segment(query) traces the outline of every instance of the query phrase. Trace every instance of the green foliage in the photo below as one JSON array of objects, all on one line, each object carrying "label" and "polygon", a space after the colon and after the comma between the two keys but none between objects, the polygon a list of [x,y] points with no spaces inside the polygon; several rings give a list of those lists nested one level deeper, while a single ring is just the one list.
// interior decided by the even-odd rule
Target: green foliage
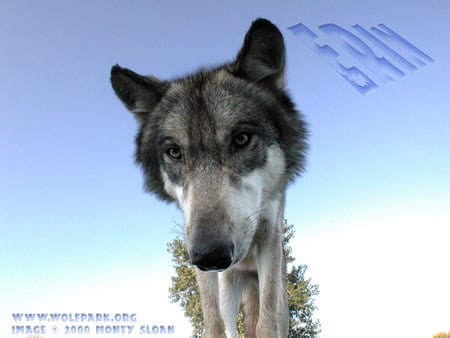
[{"label": "green foliage", "polygon": [[[294,235],[293,225],[288,225],[285,220],[284,227],[284,234],[283,249],[288,266],[291,266],[286,279],[290,319],[289,338],[316,338],[320,332],[320,321],[312,319],[315,308],[313,297],[319,294],[318,285],[311,284],[311,280],[304,277],[307,265],[292,265],[295,259],[292,255],[292,249],[288,244]],[[203,319],[200,302],[200,296],[196,280],[195,271],[190,263],[187,251],[182,240],[177,237],[173,242],[168,245],[168,252],[172,254],[176,274],[172,278],[172,285],[169,289],[171,302],[179,302],[193,327],[192,337],[197,338],[202,337],[204,333]],[[238,313],[237,323],[239,338],[245,338],[244,323],[244,315],[242,310]]]},{"label": "green foliage", "polygon": [[[295,266],[293,264],[287,274],[286,282],[289,311],[290,317],[289,333],[288,338],[312,338],[317,337],[320,332],[320,321],[312,319],[315,308],[313,297],[319,294],[319,290],[318,285],[312,284],[310,279],[305,279],[305,272],[308,266],[304,265]],[[288,244],[294,235],[293,225],[288,225],[285,219],[284,226],[284,232],[283,249],[287,264],[293,263],[295,259],[292,255],[292,249]]]},{"label": "green foliage", "polygon": [[442,332],[438,333],[433,336],[433,338],[450,338],[450,330],[448,333]]},{"label": "green foliage", "polygon": [[307,266],[305,265],[301,265],[297,266],[293,266],[287,276],[287,289],[290,319],[289,338],[299,338],[297,337],[309,338],[316,337],[320,331],[320,323],[318,320],[314,321],[312,317],[315,309],[314,301],[312,297],[319,294],[318,285],[312,285],[310,279],[305,280],[304,276]]},{"label": "green foliage", "polygon": [[168,250],[173,256],[172,260],[174,264],[176,275],[172,277],[172,286],[169,288],[170,298],[172,302],[179,302],[184,310],[185,314],[189,319],[193,327],[192,337],[197,338],[202,337],[204,333],[203,317],[201,308],[199,291],[194,268],[190,263],[189,257],[182,240],[180,238],[176,237],[172,243],[168,244]]}]

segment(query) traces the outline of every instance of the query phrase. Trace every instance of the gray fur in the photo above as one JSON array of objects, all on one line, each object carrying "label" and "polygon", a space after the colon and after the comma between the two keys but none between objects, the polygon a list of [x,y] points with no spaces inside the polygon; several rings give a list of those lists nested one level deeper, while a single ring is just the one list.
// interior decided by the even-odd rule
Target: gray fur
[{"label": "gray fur", "polygon": [[[168,81],[139,75],[117,65],[111,69],[111,82],[117,96],[135,116],[140,127],[136,140],[136,161],[143,168],[147,189],[163,200],[177,202],[185,215],[185,239],[192,262],[199,268],[197,275],[200,288],[207,337],[224,337],[224,328],[232,338],[236,334],[230,324],[240,302],[244,300],[248,314],[247,327],[249,336],[266,337],[286,337],[288,321],[285,300],[283,259],[281,249],[284,194],[287,184],[304,169],[306,149],[306,125],[285,90],[285,51],[282,35],[274,25],[265,19],[257,19],[251,26],[235,61],[219,67],[202,69],[192,75]],[[219,302],[219,293],[224,293],[231,301]],[[248,202],[249,211],[243,207]]]}]

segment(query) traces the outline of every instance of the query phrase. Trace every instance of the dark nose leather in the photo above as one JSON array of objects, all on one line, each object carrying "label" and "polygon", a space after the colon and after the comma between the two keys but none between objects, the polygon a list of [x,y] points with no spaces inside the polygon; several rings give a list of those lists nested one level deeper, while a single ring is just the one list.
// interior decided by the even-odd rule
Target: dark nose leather
[{"label": "dark nose leather", "polygon": [[193,265],[197,266],[200,270],[204,271],[219,270],[224,270],[230,266],[233,260],[234,252],[234,245],[231,243],[224,243],[219,242],[215,243],[211,243],[199,244],[193,247],[189,252],[191,261]]}]

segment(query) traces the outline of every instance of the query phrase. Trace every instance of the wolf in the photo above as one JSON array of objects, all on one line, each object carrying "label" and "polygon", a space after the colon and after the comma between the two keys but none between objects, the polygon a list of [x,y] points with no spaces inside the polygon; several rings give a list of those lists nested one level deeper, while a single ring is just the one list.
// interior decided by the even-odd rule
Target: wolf
[{"label": "wolf", "polygon": [[254,21],[245,36],[243,44],[234,60],[215,67],[204,67],[187,76],[164,80],[151,76],[143,76],[118,65],[111,67],[111,82],[116,95],[134,115],[138,124],[138,133],[136,137],[136,162],[143,168],[146,189],[162,200],[176,203],[183,213],[185,243],[191,262],[195,267],[205,325],[205,338],[237,337],[236,319],[241,303],[244,307],[246,336],[262,338],[288,337],[289,315],[285,286],[286,269],[283,252],[283,223],[286,187],[304,170],[307,147],[307,125],[285,89],[285,47],[282,35],[278,28],[268,20],[260,18]]}]

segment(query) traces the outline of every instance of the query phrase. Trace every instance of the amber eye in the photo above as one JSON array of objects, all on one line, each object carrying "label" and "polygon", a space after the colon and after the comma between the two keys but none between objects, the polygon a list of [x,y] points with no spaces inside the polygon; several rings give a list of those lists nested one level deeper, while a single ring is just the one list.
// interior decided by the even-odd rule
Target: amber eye
[{"label": "amber eye", "polygon": [[244,132],[239,134],[234,137],[234,143],[237,147],[241,147],[245,146],[249,143],[251,139],[251,135],[248,133]]},{"label": "amber eye", "polygon": [[175,146],[168,148],[166,151],[167,156],[171,159],[175,161],[179,161],[182,160],[183,157],[182,152],[180,148],[176,146]]}]

